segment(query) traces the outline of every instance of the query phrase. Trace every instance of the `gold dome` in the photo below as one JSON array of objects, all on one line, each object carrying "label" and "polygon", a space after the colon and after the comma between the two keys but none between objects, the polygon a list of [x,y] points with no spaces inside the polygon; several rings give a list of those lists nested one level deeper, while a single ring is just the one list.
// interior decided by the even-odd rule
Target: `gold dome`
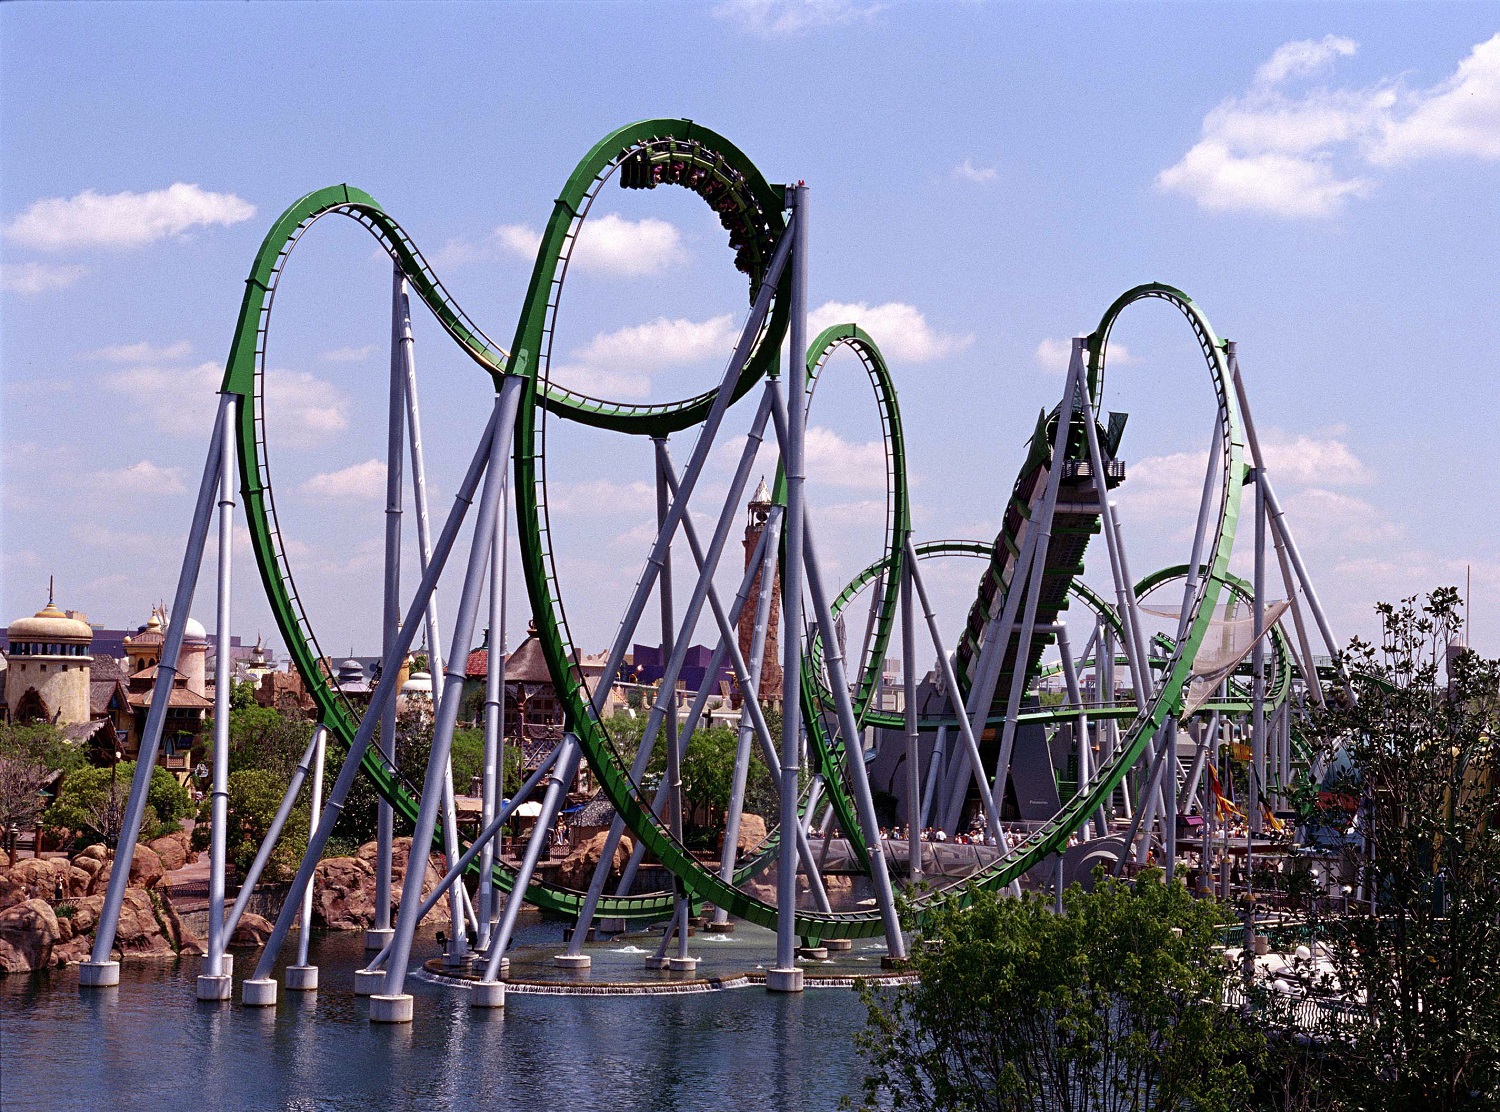
[{"label": "gold dome", "polygon": [[92,628],[85,622],[68,616],[51,602],[32,617],[19,619],[11,623],[6,631],[12,646],[17,642],[44,642],[89,643],[92,639]]}]

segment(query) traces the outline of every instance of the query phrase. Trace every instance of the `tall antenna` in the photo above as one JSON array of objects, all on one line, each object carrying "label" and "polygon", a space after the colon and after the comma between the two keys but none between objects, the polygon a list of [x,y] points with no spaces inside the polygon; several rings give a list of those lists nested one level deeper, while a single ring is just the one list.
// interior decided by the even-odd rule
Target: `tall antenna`
[{"label": "tall antenna", "polygon": [[1470,647],[1471,641],[1470,619],[1471,621],[1470,608],[1472,565],[1466,563],[1465,615],[1465,637],[1464,642],[1466,648]]},{"label": "tall antenna", "polygon": [[49,592],[48,607],[52,606],[54,603],[54,576],[49,573]]}]

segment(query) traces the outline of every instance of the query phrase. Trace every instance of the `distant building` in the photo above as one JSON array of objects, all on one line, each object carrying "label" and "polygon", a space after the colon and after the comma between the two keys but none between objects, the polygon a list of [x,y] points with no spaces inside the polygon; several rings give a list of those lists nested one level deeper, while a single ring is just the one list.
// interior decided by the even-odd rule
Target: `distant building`
[{"label": "distant building", "polygon": [[14,620],[7,628],[8,649],[6,655],[5,694],[8,720],[19,723],[46,722],[64,726],[90,722],[90,675],[92,632],[85,615],[60,609],[49,599],[47,605],[33,616]]},{"label": "distant building", "polygon": [[[206,664],[208,639],[202,624],[187,615],[166,714],[157,761],[184,781],[194,767],[194,749],[201,747],[205,722],[214,705],[208,689]],[[168,626],[165,612],[157,606],[144,626],[123,641],[128,669],[127,697],[135,719],[122,751],[132,760],[139,752],[156,683]]]},{"label": "distant building", "polygon": [[[763,661],[758,689],[761,705],[781,705],[782,667],[778,643],[779,623],[781,611],[781,576],[778,562],[776,576],[773,582]],[[744,539],[745,567],[749,566],[768,520],[772,505],[771,496],[763,477],[747,505],[747,519]],[[738,626],[739,648],[748,666],[750,659],[755,619],[760,597],[758,580],[746,601]],[[735,700],[742,697],[735,683]]]},{"label": "distant building", "polygon": [[47,606],[33,616],[16,620],[7,627],[3,689],[6,720],[18,723],[48,722],[59,727],[70,740],[112,758],[122,734],[129,729],[130,714],[119,679],[119,667],[109,656],[93,656],[92,629],[83,613],[59,609],[50,598]]}]

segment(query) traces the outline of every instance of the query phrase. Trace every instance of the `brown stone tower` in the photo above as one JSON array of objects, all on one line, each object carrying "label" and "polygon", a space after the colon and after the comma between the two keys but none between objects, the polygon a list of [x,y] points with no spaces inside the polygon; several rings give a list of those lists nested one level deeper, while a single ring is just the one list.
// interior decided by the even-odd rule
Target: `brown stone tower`
[{"label": "brown stone tower", "polygon": [[[759,688],[763,705],[779,705],[781,701],[782,669],[778,643],[778,636],[781,607],[780,573],[779,568],[773,584],[764,657]],[[752,559],[767,521],[772,504],[770,495],[763,478],[747,506],[747,522],[744,537],[745,562],[747,567]],[[750,655],[755,616],[759,601],[759,582],[753,586],[741,615],[738,631],[740,649],[748,664]]]}]

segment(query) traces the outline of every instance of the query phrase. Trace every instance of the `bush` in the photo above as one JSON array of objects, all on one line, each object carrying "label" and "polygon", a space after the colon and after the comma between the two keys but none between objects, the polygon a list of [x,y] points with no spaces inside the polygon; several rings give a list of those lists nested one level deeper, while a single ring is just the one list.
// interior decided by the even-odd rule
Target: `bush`
[{"label": "bush", "polygon": [[[49,832],[74,832],[77,849],[101,841],[112,848],[117,843],[135,767],[135,762],[122,761],[112,768],[79,767],[68,773],[58,790],[54,803],[45,811],[44,822]],[[192,800],[187,792],[165,768],[155,767],[152,773],[142,825],[143,833],[170,823],[169,832],[179,828],[179,820],[191,812]]]},{"label": "bush", "polygon": [[920,981],[892,991],[865,989],[869,1023],[858,1040],[872,1067],[865,1089],[868,1107],[1020,1110],[1066,1108],[1077,1112],[1121,1108],[1224,1111],[1246,1107],[1252,1090],[1246,1064],[1260,1059],[1264,1040],[1221,1004],[1230,972],[1220,959],[1218,918],[1213,905],[1194,901],[1180,882],[1167,883],[1155,870],[1142,874],[1133,887],[1101,876],[1091,893],[1076,885],[1065,894],[1066,915],[1053,914],[1050,901],[1029,895],[1016,899],[973,890],[967,909],[952,901],[937,908],[922,922],[914,962]]}]

